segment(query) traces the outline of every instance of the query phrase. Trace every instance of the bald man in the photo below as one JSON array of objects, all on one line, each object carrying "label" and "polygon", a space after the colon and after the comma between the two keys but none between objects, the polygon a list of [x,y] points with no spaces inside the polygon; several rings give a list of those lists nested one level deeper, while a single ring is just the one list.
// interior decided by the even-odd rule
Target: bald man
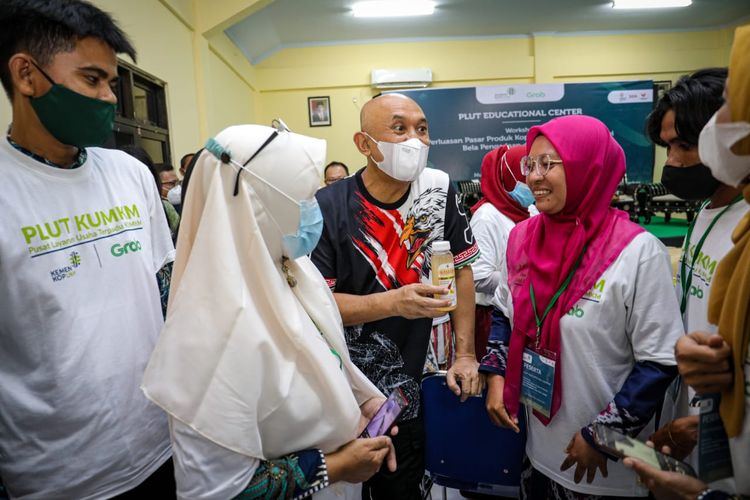
[{"label": "bald man", "polygon": [[354,143],[367,162],[366,168],[316,193],[324,219],[323,235],[312,257],[333,292],[345,326],[347,342],[353,361],[387,396],[398,386],[406,395],[410,403],[400,418],[398,435],[394,438],[399,469],[394,473],[383,470],[365,484],[362,497],[378,499],[420,499],[421,495],[419,486],[424,472],[424,434],[419,408],[419,385],[429,342],[433,319],[441,317],[449,301],[433,297],[446,293],[445,289],[430,284],[431,246],[435,240],[450,241],[456,272],[457,308],[451,313],[456,342],[456,359],[446,378],[452,390],[463,399],[481,390],[473,342],[474,292],[471,264],[480,254],[447,173],[425,168],[429,146],[428,124],[422,109],[410,98],[397,94],[387,94],[375,98],[363,106],[360,118],[361,130],[354,134]]}]

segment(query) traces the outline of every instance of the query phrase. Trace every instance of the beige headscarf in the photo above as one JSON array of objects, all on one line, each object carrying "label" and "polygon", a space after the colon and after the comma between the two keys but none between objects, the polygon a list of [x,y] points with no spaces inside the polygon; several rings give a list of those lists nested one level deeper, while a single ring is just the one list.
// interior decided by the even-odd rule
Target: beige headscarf
[{"label": "beige headscarf", "polygon": [[[730,58],[728,94],[731,107],[731,119],[736,122],[741,121],[750,122],[750,25],[746,25],[736,29],[733,46]],[[743,155],[750,155],[750,136],[737,143],[733,148],[736,154]]]},{"label": "beige headscarf", "polygon": [[[734,246],[719,264],[712,282],[709,300],[708,318],[710,322],[718,325],[718,332],[732,348],[734,384],[722,394],[720,411],[727,434],[731,437],[739,435],[742,429],[745,406],[744,361],[747,355],[748,343],[750,339],[750,214],[746,214],[734,231],[732,237]],[[750,121],[750,26],[744,26],[736,29],[729,69],[729,85],[728,90],[732,121]],[[735,145],[733,149],[737,154],[750,154],[750,138],[746,138]],[[746,202],[750,203],[750,184],[743,191]]]},{"label": "beige headscarf", "polygon": [[360,415],[359,404],[374,396],[383,396],[350,361],[336,304],[321,275],[307,257],[287,261],[289,273],[297,283],[292,287],[282,268],[282,234],[294,233],[300,218],[296,203],[279,194],[276,188],[296,201],[312,198],[322,174],[326,143],[283,130],[247,167],[251,172],[241,171],[238,196],[233,195],[239,164],[244,164],[275,130],[253,124],[228,128],[215,139],[231,156],[233,163],[223,163],[208,151],[203,152],[193,171],[186,198],[172,279],[169,309],[166,323],[145,373],[143,387],[147,396],[164,410],[205,437],[237,453],[261,459],[273,459],[295,451],[317,447],[328,453],[355,438]]}]

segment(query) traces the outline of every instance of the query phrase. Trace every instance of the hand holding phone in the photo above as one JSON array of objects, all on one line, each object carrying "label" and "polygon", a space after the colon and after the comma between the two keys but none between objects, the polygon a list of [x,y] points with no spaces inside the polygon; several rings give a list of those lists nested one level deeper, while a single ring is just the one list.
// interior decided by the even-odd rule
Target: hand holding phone
[{"label": "hand holding phone", "polygon": [[365,428],[360,437],[367,438],[384,435],[388,432],[409,402],[402,389],[396,388],[391,393],[383,404],[373,416]]},{"label": "hand holding phone", "polygon": [[632,457],[660,470],[675,472],[693,477],[697,477],[696,473],[690,465],[658,451],[638,440],[625,435],[614,429],[598,424],[594,424],[594,437],[597,444],[608,452],[616,456],[623,457]]}]

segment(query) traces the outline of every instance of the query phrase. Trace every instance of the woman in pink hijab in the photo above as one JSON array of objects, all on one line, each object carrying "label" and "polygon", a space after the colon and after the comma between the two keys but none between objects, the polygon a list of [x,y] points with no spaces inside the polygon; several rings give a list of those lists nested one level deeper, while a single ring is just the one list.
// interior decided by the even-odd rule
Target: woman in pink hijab
[{"label": "woman in pink hijab", "polygon": [[517,225],[511,232],[507,249],[508,277],[512,301],[512,330],[504,386],[505,425],[512,426],[522,403],[529,412],[527,449],[530,466],[523,476],[522,493],[526,498],[645,497],[648,492],[636,482],[636,475],[598,449],[593,438],[593,424],[599,423],[634,437],[648,435],[653,429],[647,426],[677,372],[672,348],[683,333],[678,304],[673,290],[669,256],[664,246],[653,236],[628,220],[627,214],[610,207],[610,201],[625,172],[625,153],[602,122],[588,116],[567,116],[531,128],[527,136],[527,155],[520,162],[541,214]]},{"label": "woman in pink hijab", "polygon": [[490,418],[496,425],[502,425],[497,416],[502,407],[502,384],[495,390],[496,375],[504,376],[510,332],[507,305],[510,294],[507,283],[506,248],[510,232],[515,225],[529,218],[531,213],[536,214],[533,195],[526,184],[520,168],[520,159],[527,154],[525,145],[511,146],[504,145],[485,154],[481,167],[481,190],[484,197],[472,207],[471,229],[482,254],[472,265],[476,295],[475,350],[480,364],[479,371],[487,376],[488,390],[485,404]]}]

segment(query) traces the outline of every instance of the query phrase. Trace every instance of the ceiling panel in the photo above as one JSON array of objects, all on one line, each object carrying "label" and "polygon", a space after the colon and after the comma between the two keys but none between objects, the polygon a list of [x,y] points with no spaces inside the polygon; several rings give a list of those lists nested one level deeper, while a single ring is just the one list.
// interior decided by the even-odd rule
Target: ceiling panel
[{"label": "ceiling panel", "polygon": [[694,0],[692,6],[685,8],[630,11],[612,9],[610,0],[436,0],[436,14],[424,17],[367,19],[352,17],[350,6],[357,0],[275,0],[265,8],[231,26],[226,33],[254,65],[282,48],[322,45],[396,41],[450,39],[508,36],[527,36],[534,33],[564,33],[707,29],[730,25],[740,19],[750,19],[750,0]]}]

